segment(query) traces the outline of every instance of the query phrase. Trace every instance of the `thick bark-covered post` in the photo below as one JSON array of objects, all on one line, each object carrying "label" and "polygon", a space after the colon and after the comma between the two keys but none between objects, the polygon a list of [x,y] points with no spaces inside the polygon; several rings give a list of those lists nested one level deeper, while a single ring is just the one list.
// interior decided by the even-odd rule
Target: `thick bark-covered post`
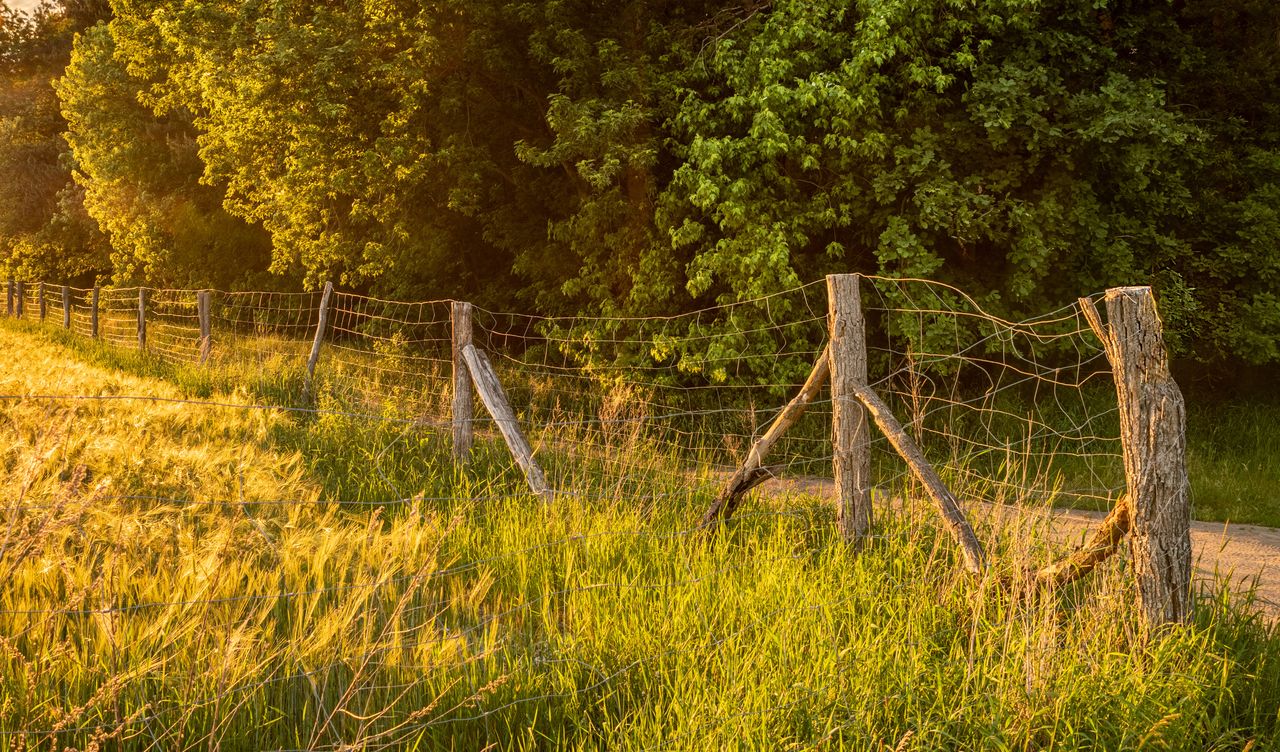
[{"label": "thick bark-covered post", "polygon": [[99,309],[100,287],[95,285],[92,290],[91,296],[90,315],[90,333],[92,338],[99,339]]},{"label": "thick bark-covered post", "polygon": [[17,318],[21,319],[24,315],[25,303],[25,283],[19,280],[16,284],[16,310]]},{"label": "thick bark-covered post", "polygon": [[844,274],[827,276],[830,337],[830,377],[833,406],[834,473],[838,508],[838,524],[843,537],[856,542],[868,534],[872,521],[870,478],[869,428],[866,411],[855,395],[854,384],[866,384],[868,376],[864,318],[861,305],[858,275]]},{"label": "thick bark-covered post", "polygon": [[146,289],[140,287],[138,291],[137,334],[138,350],[146,350],[146,304],[147,298]]},{"label": "thick bark-covered post", "polygon": [[63,285],[61,288],[61,296],[63,320],[63,328],[69,330],[71,327],[71,292],[69,286]]},{"label": "thick bark-covered post", "polygon": [[451,308],[453,388],[452,415],[452,448],[454,460],[463,464],[468,460],[473,444],[473,405],[471,377],[467,367],[464,355],[465,348],[472,344],[472,304],[465,302],[453,302]]},{"label": "thick bark-covered post", "polygon": [[1186,623],[1191,617],[1193,602],[1191,596],[1192,555],[1189,532],[1191,514],[1185,452],[1185,406],[1181,392],[1171,376],[1160,317],[1150,287],[1127,287],[1108,289],[1105,299],[1108,318],[1106,349],[1115,374],[1128,493],[1131,506],[1131,547],[1137,584],[1139,606],[1147,626],[1154,629],[1169,623]]},{"label": "thick bark-covered post", "polygon": [[11,317],[15,315],[15,293],[16,289],[14,280],[10,279],[7,286],[7,315]]},{"label": "thick bark-covered post", "polygon": [[323,342],[326,329],[333,287],[332,282],[326,282],[322,295],[319,310],[318,323],[313,342],[313,346],[307,362],[308,380],[313,378]]},{"label": "thick bark-covered post", "polygon": [[47,314],[46,283],[42,281],[38,283],[38,293],[37,297],[38,305],[38,317],[41,324],[47,319]]},{"label": "thick bark-covered post", "polygon": [[200,333],[199,350],[199,363],[203,364],[207,362],[211,352],[211,293],[207,290],[197,292],[197,308]]}]

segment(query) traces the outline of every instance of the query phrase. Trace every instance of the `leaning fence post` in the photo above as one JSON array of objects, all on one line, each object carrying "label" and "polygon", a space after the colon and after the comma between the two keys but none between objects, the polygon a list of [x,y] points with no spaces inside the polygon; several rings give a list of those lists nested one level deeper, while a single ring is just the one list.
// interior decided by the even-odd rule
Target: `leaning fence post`
[{"label": "leaning fence post", "polygon": [[71,295],[69,285],[61,285],[61,296],[63,320],[63,328],[69,330],[71,327]]},{"label": "leaning fence post", "polygon": [[869,427],[866,411],[855,395],[853,384],[867,384],[867,358],[864,321],[860,298],[859,275],[853,274],[827,275],[829,306],[830,348],[830,377],[833,406],[833,460],[837,502],[838,525],[843,537],[856,542],[868,534],[872,521],[870,482]]},{"label": "leaning fence post", "polygon": [[452,414],[452,448],[455,462],[466,463],[473,444],[473,406],[471,378],[464,357],[464,349],[472,343],[472,304],[465,302],[453,302],[451,306],[453,389]]},{"label": "leaning fence post", "polygon": [[99,309],[100,287],[96,284],[92,290],[90,308],[90,336],[94,339],[99,339]]},{"label": "leaning fence post", "polygon": [[320,304],[318,322],[312,349],[307,362],[308,379],[313,378],[316,365],[318,361],[326,327],[331,296],[333,291],[333,286],[331,282],[326,282]]},{"label": "leaning fence post", "polygon": [[199,349],[199,363],[203,364],[207,362],[211,352],[211,314],[210,310],[211,292],[207,290],[197,292],[197,305],[200,334]]},{"label": "leaning fence post", "polygon": [[[1110,288],[1105,295],[1108,323],[1103,341],[1115,375],[1127,485],[1132,514],[1131,547],[1137,584],[1138,605],[1147,628],[1155,628],[1172,623],[1186,623],[1192,614],[1189,480],[1186,467],[1185,406],[1180,390],[1171,375],[1158,310],[1150,287]],[[1096,314],[1088,302],[1086,312],[1097,330]]]},{"label": "leaning fence post", "polygon": [[46,283],[42,281],[38,283],[38,293],[37,297],[38,303],[38,317],[41,324],[46,320],[47,314],[46,289]]},{"label": "leaning fence post", "polygon": [[17,318],[22,319],[24,315],[25,303],[25,283],[19,280],[16,284],[16,310]]},{"label": "leaning fence post", "polygon": [[146,288],[139,287],[138,292],[137,331],[138,350],[146,350],[146,300],[147,302]]},{"label": "leaning fence post", "polygon": [[15,315],[15,284],[14,280],[10,279],[7,285],[7,315],[11,317]]}]

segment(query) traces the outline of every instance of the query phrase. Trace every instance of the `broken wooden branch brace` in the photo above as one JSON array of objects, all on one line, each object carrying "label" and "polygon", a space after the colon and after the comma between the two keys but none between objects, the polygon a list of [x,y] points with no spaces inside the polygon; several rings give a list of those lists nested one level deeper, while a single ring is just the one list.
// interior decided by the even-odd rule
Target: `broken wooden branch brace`
[{"label": "broken wooden branch brace", "polygon": [[1051,589],[1063,586],[1084,577],[1117,551],[1131,527],[1131,507],[1127,495],[1122,495],[1112,510],[1082,547],[1060,560],[1038,570],[1031,579],[1036,588]]},{"label": "broken wooden branch brace", "polygon": [[553,493],[545,480],[545,475],[533,456],[532,449],[523,435],[505,392],[495,372],[486,355],[471,344],[466,344],[462,349],[464,360],[482,402],[493,418],[511,453],[522,470],[533,493],[549,501]]},{"label": "broken wooden branch brace", "polygon": [[800,418],[828,379],[830,371],[829,346],[822,351],[805,383],[797,395],[784,407],[765,432],[751,447],[743,464],[731,477],[722,493],[704,514],[701,525],[708,528],[728,519],[736,510],[747,493],[753,488],[774,476],[774,469],[763,467],[764,459],[775,444]]},{"label": "broken wooden branch brace", "polygon": [[868,384],[855,382],[849,386],[857,399],[866,407],[872,418],[898,453],[907,463],[937,507],[945,523],[960,549],[967,570],[976,574],[985,571],[985,555],[981,545],[957,501],[925,458],[913,439],[905,431],[887,406]]}]

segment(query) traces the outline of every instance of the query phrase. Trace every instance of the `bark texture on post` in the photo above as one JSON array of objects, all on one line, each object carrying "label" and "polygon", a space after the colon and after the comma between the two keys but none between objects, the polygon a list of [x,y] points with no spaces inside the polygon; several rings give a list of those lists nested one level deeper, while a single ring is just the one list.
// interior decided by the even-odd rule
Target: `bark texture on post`
[{"label": "bark texture on post", "polygon": [[46,320],[47,316],[46,282],[38,282],[38,293],[37,297],[38,303],[38,317],[41,324]]},{"label": "bark texture on post", "polygon": [[207,290],[197,292],[197,310],[200,333],[198,362],[203,365],[208,361],[211,353],[211,292]]},{"label": "bark texture on post", "polygon": [[750,449],[746,459],[726,484],[725,489],[704,515],[701,523],[703,527],[709,527],[726,520],[734,513],[747,493],[753,488],[774,476],[774,469],[764,466],[764,459],[775,444],[791,426],[795,424],[829,378],[830,350],[829,346],[822,351],[809,376],[799,392],[782,410],[763,435]]},{"label": "bark texture on post", "polygon": [[452,411],[452,451],[455,462],[467,463],[473,444],[473,403],[471,379],[464,355],[464,349],[472,344],[472,304],[465,302],[453,302],[451,307],[453,388]]},{"label": "bark texture on post", "polygon": [[1139,608],[1149,629],[1172,623],[1186,623],[1192,615],[1191,581],[1192,553],[1189,533],[1191,512],[1185,454],[1185,407],[1183,397],[1170,372],[1161,324],[1151,287],[1130,287],[1109,289],[1105,297],[1109,326],[1104,344],[1115,375],[1128,494],[1132,512],[1131,548],[1137,582]]},{"label": "bark texture on post", "polygon": [[71,327],[71,294],[69,286],[63,285],[61,288],[61,296],[63,320],[63,328],[69,330]]},{"label": "bark texture on post", "polygon": [[146,350],[146,308],[147,296],[145,288],[139,288],[138,293],[137,326],[137,341],[139,350]]},{"label": "bark texture on post", "polygon": [[552,493],[545,479],[545,475],[533,456],[531,448],[521,431],[518,422],[503,388],[486,355],[471,344],[463,348],[463,356],[474,384],[485,406],[493,418],[517,463],[521,468],[532,491],[547,500],[551,499]]},{"label": "bark texture on post", "polygon": [[861,304],[858,275],[845,274],[827,276],[830,338],[830,373],[833,408],[833,458],[839,530],[847,540],[856,541],[868,534],[872,523],[869,428],[866,411],[855,397],[855,385],[867,383],[867,358],[865,338],[865,324]]},{"label": "bark texture on post", "polygon": [[918,446],[893,415],[886,403],[865,383],[851,382],[850,387],[855,397],[863,403],[878,426],[898,453],[907,463],[937,507],[944,521],[960,549],[968,571],[977,574],[985,570],[985,555],[982,547],[953,494],[948,490],[936,472],[926,460]]},{"label": "bark texture on post", "polygon": [[331,298],[333,291],[333,286],[331,282],[326,282],[322,295],[319,310],[318,323],[313,342],[313,346],[307,361],[308,380],[312,379],[320,354],[326,329]]},{"label": "bark texture on post", "polygon": [[91,337],[95,339],[99,338],[99,309],[100,287],[95,285],[92,290],[91,296],[90,315],[90,329]]}]

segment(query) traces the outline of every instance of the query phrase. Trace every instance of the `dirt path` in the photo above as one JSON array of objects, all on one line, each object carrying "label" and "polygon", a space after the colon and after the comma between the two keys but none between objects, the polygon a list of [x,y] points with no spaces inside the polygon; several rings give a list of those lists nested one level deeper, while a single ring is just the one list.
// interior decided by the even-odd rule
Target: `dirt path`
[{"label": "dirt path", "polygon": [[[1256,579],[1258,606],[1274,619],[1280,619],[1280,529],[1241,524],[1193,521],[1191,535],[1197,580],[1212,582],[1216,574],[1230,578],[1233,590],[1240,592],[1247,590]],[[1007,521],[1028,515],[1049,515],[1049,528],[1054,539],[1065,547],[1079,544],[1105,518],[1105,513],[1065,509],[1031,510],[979,502],[965,510],[975,522],[995,518]],[[834,482],[827,478],[811,478],[774,480],[762,488],[765,493],[804,493],[834,498]]]}]

